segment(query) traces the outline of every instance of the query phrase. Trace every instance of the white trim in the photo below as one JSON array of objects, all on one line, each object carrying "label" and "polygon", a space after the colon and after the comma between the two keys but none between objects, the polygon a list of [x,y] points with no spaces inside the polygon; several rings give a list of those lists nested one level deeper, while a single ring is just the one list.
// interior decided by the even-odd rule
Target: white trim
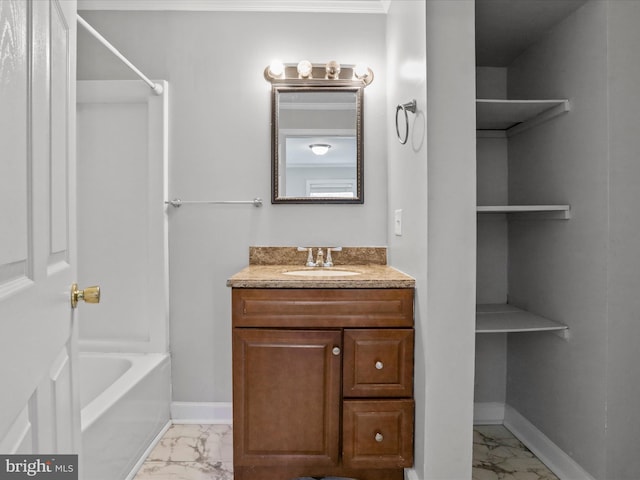
[{"label": "white trim", "polygon": [[174,424],[220,424],[231,425],[233,417],[232,412],[232,402],[171,402],[171,417]]},{"label": "white trim", "polygon": [[555,444],[542,432],[512,407],[505,405],[504,425],[544,463],[557,476],[562,480],[596,480],[592,476],[585,471],[579,464]]},{"label": "white trim", "polygon": [[152,1],[146,0],[78,0],[78,11],[95,10],[118,10],[131,11],[135,10],[144,11],[148,10],[165,11],[224,11],[247,12],[290,12],[313,13],[351,13],[374,14],[387,14],[389,7],[389,0],[271,0],[156,0]]},{"label": "white trim", "polygon": [[412,468],[413,469],[405,469],[404,472],[404,479],[407,480],[420,480],[420,478],[416,470]]},{"label": "white trim", "polygon": [[505,404],[500,402],[481,402],[477,403],[474,403],[474,410],[473,419],[474,425],[484,425],[503,424],[505,412]]},{"label": "white trim", "polygon": [[140,457],[130,472],[124,480],[133,480],[139,470],[145,462],[152,451],[172,425],[171,419],[169,420],[165,426],[161,430],[152,441],[150,444]]}]

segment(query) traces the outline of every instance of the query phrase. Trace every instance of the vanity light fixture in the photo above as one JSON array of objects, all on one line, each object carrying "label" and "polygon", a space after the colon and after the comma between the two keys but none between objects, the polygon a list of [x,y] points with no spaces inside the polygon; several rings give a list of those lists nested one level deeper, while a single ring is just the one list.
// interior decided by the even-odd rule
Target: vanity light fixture
[{"label": "vanity light fixture", "polygon": [[264,75],[266,80],[273,84],[283,84],[299,86],[348,87],[365,87],[373,81],[373,72],[366,64],[349,65],[340,63],[334,60],[330,61],[325,64],[312,63],[307,60],[302,60],[297,63],[283,63],[275,59],[265,68]]},{"label": "vanity light fixture", "polygon": [[328,152],[331,147],[331,145],[327,144],[313,144],[309,145],[309,147],[314,154],[320,156],[324,155]]},{"label": "vanity light fixture", "polygon": [[312,77],[312,73],[313,65],[307,60],[303,60],[298,63],[297,67],[297,71],[299,75],[299,78],[310,78]]}]

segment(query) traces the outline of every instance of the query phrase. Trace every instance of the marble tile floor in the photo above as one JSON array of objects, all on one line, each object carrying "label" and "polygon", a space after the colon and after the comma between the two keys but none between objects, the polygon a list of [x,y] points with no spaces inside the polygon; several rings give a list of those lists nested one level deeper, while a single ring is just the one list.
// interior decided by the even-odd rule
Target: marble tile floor
[{"label": "marble tile floor", "polygon": [[501,425],[491,425],[481,426],[475,425],[474,431],[472,480],[559,480],[554,474],[506,428]]},{"label": "marble tile floor", "polygon": [[[233,480],[232,443],[232,428],[228,425],[199,425],[175,424],[170,427],[149,455],[133,480]],[[516,438],[502,425],[474,426],[473,463],[472,480],[558,480],[556,476],[550,471]]]},{"label": "marble tile floor", "polygon": [[232,427],[228,425],[214,425],[174,424],[169,428],[149,455],[133,480],[233,480],[233,458]]}]

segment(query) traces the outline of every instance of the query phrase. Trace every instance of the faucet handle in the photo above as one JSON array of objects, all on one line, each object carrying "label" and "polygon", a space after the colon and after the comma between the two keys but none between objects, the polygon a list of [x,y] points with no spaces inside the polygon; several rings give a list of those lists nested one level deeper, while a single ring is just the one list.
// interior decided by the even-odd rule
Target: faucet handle
[{"label": "faucet handle", "polygon": [[342,247],[327,247],[327,255],[326,260],[324,264],[325,267],[331,267],[334,265],[332,259],[331,252],[337,252],[342,251]]},{"label": "faucet handle", "polygon": [[306,266],[310,267],[314,267],[317,266],[317,263],[313,261],[313,255],[312,248],[308,248],[308,254],[307,259]]},{"label": "faucet handle", "polygon": [[331,248],[327,248],[327,255],[325,263],[324,261],[324,266],[327,267],[332,267],[333,265],[333,263],[331,253],[332,249]]},{"label": "faucet handle", "polygon": [[312,248],[310,247],[297,247],[297,251],[300,252],[308,252],[306,264],[304,264],[308,267],[314,267],[318,265],[313,261],[313,257]]}]

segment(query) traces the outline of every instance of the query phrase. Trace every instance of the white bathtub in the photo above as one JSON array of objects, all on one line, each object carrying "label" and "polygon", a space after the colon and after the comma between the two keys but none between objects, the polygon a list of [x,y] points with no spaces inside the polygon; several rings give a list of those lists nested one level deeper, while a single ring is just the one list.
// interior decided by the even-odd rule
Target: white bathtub
[{"label": "white bathtub", "polygon": [[168,354],[132,354],[80,353],[80,381],[82,449],[83,480],[125,480],[129,475],[158,433],[168,424],[170,416],[170,362]]}]

